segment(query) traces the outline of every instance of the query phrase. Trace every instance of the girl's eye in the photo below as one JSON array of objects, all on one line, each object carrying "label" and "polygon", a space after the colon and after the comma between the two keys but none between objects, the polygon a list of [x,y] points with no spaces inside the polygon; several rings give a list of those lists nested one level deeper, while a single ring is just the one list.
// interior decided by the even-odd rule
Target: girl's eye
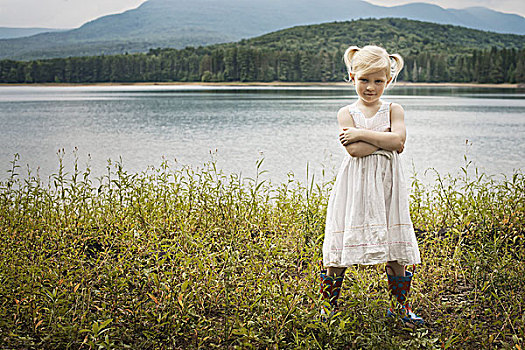
[{"label": "girl's eye", "polygon": [[383,81],[381,80],[376,80],[377,85],[378,84],[383,83]]},{"label": "girl's eye", "polygon": [[366,79],[360,79],[360,81],[365,82],[369,81]]}]

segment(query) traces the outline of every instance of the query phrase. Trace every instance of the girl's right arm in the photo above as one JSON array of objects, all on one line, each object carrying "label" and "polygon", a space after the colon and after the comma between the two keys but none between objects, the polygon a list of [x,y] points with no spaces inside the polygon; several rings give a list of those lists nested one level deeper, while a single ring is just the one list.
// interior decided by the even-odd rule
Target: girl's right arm
[{"label": "girl's right arm", "polygon": [[[378,150],[379,148],[367,142],[363,141],[357,141],[344,146],[347,152],[353,157],[364,157],[369,155]],[[342,107],[338,112],[337,116],[339,125],[342,131],[344,128],[355,127],[353,119],[349,112],[348,107]]]}]

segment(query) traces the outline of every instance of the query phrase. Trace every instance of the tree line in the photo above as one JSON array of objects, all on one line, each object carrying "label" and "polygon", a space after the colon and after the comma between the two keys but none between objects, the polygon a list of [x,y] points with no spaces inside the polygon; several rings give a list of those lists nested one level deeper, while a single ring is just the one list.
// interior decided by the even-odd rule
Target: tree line
[{"label": "tree line", "polygon": [[[266,82],[274,81],[291,82],[340,82],[348,76],[342,59],[343,49],[294,50],[239,46],[186,48],[180,50],[174,49],[152,49],[147,53],[83,57],[74,57],[27,61],[0,60],[0,83],[88,83],[121,82]],[[525,83],[525,49],[491,47],[486,50],[473,49],[470,54],[461,54],[422,52],[405,56],[405,66],[398,79],[402,81],[421,82]]]}]

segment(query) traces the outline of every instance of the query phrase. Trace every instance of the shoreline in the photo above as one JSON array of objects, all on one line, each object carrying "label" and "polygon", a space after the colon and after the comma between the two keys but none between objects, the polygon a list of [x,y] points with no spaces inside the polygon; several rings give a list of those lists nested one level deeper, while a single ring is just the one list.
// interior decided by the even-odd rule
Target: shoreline
[{"label": "shoreline", "polygon": [[[0,87],[11,86],[46,87],[44,86],[55,87],[69,87],[92,86],[237,86],[241,87],[250,86],[296,86],[300,87],[319,86],[323,86],[327,87],[331,86],[338,87],[350,86],[350,84],[345,82],[149,82],[115,83],[34,83],[30,84],[14,83],[13,84],[5,83],[0,84]],[[460,88],[468,87],[518,89],[519,88],[525,88],[525,84],[519,84],[503,83],[499,84],[489,83],[485,84],[477,83],[450,83],[446,82],[438,83],[416,82],[396,82],[395,87],[442,87],[449,88],[456,87]]]}]

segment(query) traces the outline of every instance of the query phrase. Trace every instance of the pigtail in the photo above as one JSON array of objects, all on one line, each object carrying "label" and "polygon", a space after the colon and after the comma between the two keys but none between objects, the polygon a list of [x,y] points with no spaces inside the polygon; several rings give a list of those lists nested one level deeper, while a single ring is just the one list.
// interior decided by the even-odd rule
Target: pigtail
[{"label": "pigtail", "polygon": [[348,74],[348,82],[352,81],[351,75],[353,72],[352,60],[354,56],[360,49],[358,46],[350,46],[345,52],[343,56],[344,62],[347,68]]},{"label": "pigtail", "polygon": [[391,74],[392,80],[389,86],[393,86],[395,84],[397,77],[404,66],[404,61],[402,57],[398,54],[391,54],[390,53],[389,58],[391,62]]}]

